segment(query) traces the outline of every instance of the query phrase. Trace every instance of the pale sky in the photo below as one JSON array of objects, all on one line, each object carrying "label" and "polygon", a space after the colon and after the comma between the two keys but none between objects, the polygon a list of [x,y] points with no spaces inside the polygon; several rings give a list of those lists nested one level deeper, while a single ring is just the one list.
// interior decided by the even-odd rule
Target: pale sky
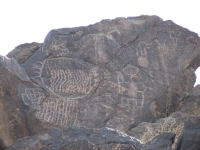
[{"label": "pale sky", "polygon": [[[24,43],[38,42],[42,43],[44,39],[48,32],[52,29],[67,27],[85,26],[91,24],[101,21],[103,19],[113,19],[117,17],[123,17],[145,15],[157,15],[165,20],[171,20],[176,23],[186,28],[199,34],[200,36],[200,21],[199,17],[200,13],[199,11],[200,1],[198,0],[129,0],[0,0],[0,42],[0,55],[5,55],[17,46]],[[200,68],[196,73],[198,72],[198,76],[200,76]],[[200,84],[200,77],[196,81]]]}]

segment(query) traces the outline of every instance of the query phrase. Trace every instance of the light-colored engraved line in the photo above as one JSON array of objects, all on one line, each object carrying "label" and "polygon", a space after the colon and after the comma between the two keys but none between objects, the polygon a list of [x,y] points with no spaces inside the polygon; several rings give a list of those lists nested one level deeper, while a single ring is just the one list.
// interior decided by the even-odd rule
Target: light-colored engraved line
[{"label": "light-colored engraved line", "polygon": [[[58,70],[54,70],[54,79],[55,77],[53,85],[51,85],[51,89],[55,92],[56,92],[57,84],[58,83],[60,78],[59,79],[59,74]],[[51,84],[52,84],[52,83],[51,82]]]},{"label": "light-colored engraved line", "polygon": [[84,74],[80,73],[82,72],[80,69],[80,72],[76,74],[76,83],[79,85],[80,89],[84,89],[82,84],[81,81],[83,80],[84,83],[84,77],[83,79]]},{"label": "light-colored engraved line", "polygon": [[[82,71],[81,69],[78,73],[77,71],[76,78],[77,78],[76,82],[79,86],[78,87],[79,92],[81,90],[83,90],[83,94],[87,94],[87,90],[86,92],[87,88],[91,85],[87,85],[85,82],[87,82],[89,84],[90,82],[90,80],[86,78],[83,77],[87,74],[87,73]],[[88,74],[88,78],[90,78],[90,75]],[[85,89],[84,86],[84,85],[86,85]]]},{"label": "light-colored engraved line", "polygon": [[52,113],[53,113],[51,122],[55,122],[56,114],[55,105],[55,101],[54,103],[53,99],[51,99]]},{"label": "light-colored engraved line", "polygon": [[43,119],[47,121],[46,119],[47,117],[47,113],[48,109],[47,104],[45,101],[44,107],[43,116],[42,115]]},{"label": "light-colored engraved line", "polygon": [[76,72],[75,75],[75,82],[79,87],[79,89],[83,89],[81,85],[82,83],[83,81],[84,83],[84,78],[83,80],[82,75],[85,73],[81,71],[83,70],[80,70]]},{"label": "light-colored engraved line", "polygon": [[49,122],[50,120],[50,113],[49,115],[50,105],[48,100],[46,106],[47,107],[46,112],[45,120]]},{"label": "light-colored engraved line", "polygon": [[51,89],[55,92],[57,93],[57,86],[59,82],[59,80],[61,80],[59,76],[59,70],[55,70],[55,82],[53,86],[51,86]]},{"label": "light-colored engraved line", "polygon": [[66,102],[65,105],[66,105],[65,108],[64,116],[65,120],[65,123],[66,125],[69,118],[68,116],[68,112],[67,108],[69,107],[69,103]]},{"label": "light-colored engraved line", "polygon": [[[152,42],[148,44],[149,43],[144,42],[140,42],[136,48],[136,56],[142,56],[142,55],[146,56],[147,54],[147,49],[150,49],[150,47],[148,46],[152,45]],[[142,47],[142,43],[144,46],[145,47]]]},{"label": "light-colored engraved line", "polygon": [[51,111],[52,113],[52,103],[50,99],[48,102],[48,122],[51,122],[52,118]]},{"label": "light-colored engraved line", "polygon": [[57,108],[59,108],[58,113],[59,118],[58,116],[59,119],[58,124],[61,124],[61,122],[63,115],[62,117],[62,112],[61,105],[63,104],[59,103],[59,107]]},{"label": "light-colored engraved line", "polygon": [[67,110],[68,108],[68,113],[69,119],[71,119],[70,115],[71,116],[74,114],[71,114],[73,107],[72,109],[73,102],[71,101],[69,101],[69,104]]},{"label": "light-colored engraved line", "polygon": [[89,87],[91,83],[91,81],[90,81],[92,76],[89,76],[91,75],[84,73],[82,70],[80,73],[80,79],[81,79],[79,83],[81,88],[82,89],[86,90],[83,92],[86,94],[90,93],[90,90],[86,88],[90,88]]},{"label": "light-colored engraved line", "polygon": [[71,93],[71,89],[73,85],[73,83],[72,79],[73,75],[71,70],[67,71],[69,72],[69,76],[68,77],[67,75],[68,79],[66,82],[67,84],[65,88],[66,88],[69,93]]},{"label": "light-colored engraved line", "polygon": [[58,77],[57,80],[58,81],[56,87],[55,88],[55,92],[59,92],[61,90],[58,90],[62,88],[59,86],[63,83],[61,82],[64,82],[62,77],[61,70],[57,70]]},{"label": "light-colored engraved line", "polygon": [[174,34],[175,35],[174,31],[169,31],[169,35],[171,40],[173,41],[174,45],[177,45],[178,37],[176,36],[180,36],[181,32],[177,33],[179,34],[175,36],[171,35]]},{"label": "light-colored engraved line", "polygon": [[58,116],[58,112],[59,108],[58,109],[59,105],[58,101],[56,101],[55,103],[55,107],[56,111],[55,109],[56,113],[56,117],[55,124],[58,124],[59,120]]},{"label": "light-colored engraved line", "polygon": [[61,125],[64,126],[64,125],[65,118],[63,114],[64,112],[64,108],[65,110],[64,105],[65,103],[64,102],[60,105],[62,105],[61,112],[62,116],[61,121]]},{"label": "light-colored engraved line", "polygon": [[55,123],[56,121],[57,116],[56,118],[57,111],[56,108],[56,101],[52,99],[51,101],[52,103],[52,108],[51,109],[53,113],[52,118],[52,119],[51,123]]},{"label": "light-colored engraved line", "polygon": [[67,92],[69,92],[68,88],[68,84],[69,84],[71,83],[67,82],[69,80],[70,71],[69,70],[65,70],[65,75],[66,73],[65,80],[66,82],[64,82],[63,87],[63,92],[69,93]]},{"label": "light-colored engraved line", "polygon": [[74,85],[73,81],[72,77],[73,78],[72,72],[71,70],[69,75],[70,75],[68,78],[68,82],[67,80],[68,85],[67,85],[66,89],[68,89],[68,90],[71,95],[71,91]]},{"label": "light-colored engraved line", "polygon": [[67,75],[68,79],[66,82],[67,83],[66,88],[69,93],[71,93],[71,89],[70,91],[71,87],[72,89],[73,83],[72,79],[73,75],[71,70],[68,71],[69,74]]},{"label": "light-colored engraved line", "polygon": [[[70,118],[70,105],[71,107],[70,103],[71,105],[70,100],[67,104],[66,110],[66,114],[68,121]],[[66,121],[67,121],[67,120],[66,119]]]},{"label": "light-colored engraved line", "polygon": [[60,72],[62,80],[62,82],[61,80],[59,91],[61,91],[62,92],[64,88],[63,86],[64,84],[67,80],[66,81],[66,77],[67,73],[66,75],[64,70],[60,70],[61,74]]},{"label": "light-colored engraved line", "polygon": [[66,81],[66,77],[65,72],[64,70],[60,70],[61,74],[60,72],[61,76],[61,77],[63,81],[60,83],[59,90],[60,91],[62,92],[64,88],[63,89],[63,85]]},{"label": "light-colored engraved line", "polygon": [[[81,91],[80,84],[77,82],[78,80],[79,77],[80,79],[79,75],[80,71],[76,71],[74,75],[74,84],[75,82],[74,87],[75,85],[74,89],[74,93],[76,93],[77,90],[77,92]],[[83,90],[84,90],[84,89],[83,88]]]},{"label": "light-colored engraved line", "polygon": [[75,76],[77,72],[73,71],[73,76],[71,80],[72,82],[70,90],[71,90],[70,93],[75,94],[72,92],[74,92],[76,88],[76,86],[78,90],[78,85],[76,85],[75,80]]},{"label": "light-colored engraved line", "polygon": [[164,60],[165,56],[161,54],[164,52],[167,53],[168,51],[168,47],[164,46],[158,46],[158,52],[160,59],[161,66],[164,70],[165,74],[164,75],[166,79],[167,84],[169,85],[169,80],[168,69]]}]

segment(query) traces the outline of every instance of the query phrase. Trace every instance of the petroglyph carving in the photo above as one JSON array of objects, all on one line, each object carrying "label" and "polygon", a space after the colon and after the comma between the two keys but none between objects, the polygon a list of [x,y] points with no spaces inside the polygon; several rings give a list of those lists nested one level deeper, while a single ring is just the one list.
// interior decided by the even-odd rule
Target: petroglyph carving
[{"label": "petroglyph carving", "polygon": [[150,44],[144,42],[140,42],[136,48],[136,55],[139,56],[146,56],[147,54],[147,50],[150,49],[151,42]]},{"label": "petroglyph carving", "polygon": [[[96,60],[96,63],[104,63],[108,61],[108,57],[104,50],[104,45],[102,44],[104,39],[102,38],[104,37],[96,37],[95,40],[95,47],[94,56],[94,60]],[[111,36],[107,38],[113,38]]]},{"label": "petroglyph carving", "polygon": [[177,42],[181,33],[182,32],[169,31],[170,40],[171,38],[175,46],[176,44],[177,46]]},{"label": "petroglyph carving", "polygon": [[77,119],[77,115],[78,101],[74,100],[64,100],[57,98],[49,98],[49,99],[43,102],[43,103],[37,112],[36,115],[39,119],[44,120],[50,123],[55,124],[62,126],[70,126],[75,125]]},{"label": "petroglyph carving", "polygon": [[32,73],[34,79],[37,79],[38,84],[42,86],[50,92],[56,96],[61,97],[66,97],[70,99],[77,99],[85,96],[91,93],[98,85],[100,81],[100,72],[98,66],[94,67],[90,64],[80,60],[76,59],[59,58],[57,59],[47,59],[41,63],[35,63],[35,64],[31,66],[34,71],[33,75]]},{"label": "petroglyph carving", "polygon": [[[88,68],[88,70],[76,69],[71,70],[70,66],[68,67],[65,65],[66,61],[62,61],[56,60],[57,61],[52,60],[48,60],[44,63],[41,74],[42,73],[41,77],[43,82],[46,86],[50,88],[50,90],[60,95],[67,94],[68,98],[80,98],[80,96],[84,96],[89,94],[98,84],[99,80],[97,70],[98,72],[98,67],[92,68]],[[76,97],[72,96],[76,94]]]},{"label": "petroglyph carving", "polygon": [[167,62],[165,61],[165,57],[169,52],[169,48],[168,47],[164,45],[161,45],[157,47],[157,49],[159,57],[159,62],[160,62],[159,66],[160,70],[162,69],[165,74],[164,74],[167,84],[169,84],[169,78],[168,71]]},{"label": "petroglyph carving", "polygon": [[131,65],[127,65],[124,69],[123,67],[123,72],[127,75],[128,75],[132,77],[136,76],[138,72],[138,68],[136,67]]},{"label": "petroglyph carving", "polygon": [[147,52],[149,48],[150,49],[151,42],[150,44],[144,42],[140,42],[137,47],[136,50],[136,54],[138,57],[138,62],[139,66],[144,67],[142,68],[147,68],[149,63],[147,56]]},{"label": "petroglyph carving", "polygon": [[25,104],[30,105],[32,107],[37,109],[42,102],[43,102],[46,97],[44,91],[42,89],[38,88],[26,88],[24,93],[22,95],[22,100],[23,100]]},{"label": "petroglyph carving", "polygon": [[[90,77],[93,75],[88,74],[85,72],[81,70],[77,70],[73,71],[69,70],[54,70],[54,73],[52,70],[51,74],[52,78],[50,80],[51,84],[50,88],[55,92],[58,93],[58,92],[74,94],[77,93],[85,94],[89,94],[90,93],[92,89],[90,84],[92,84],[91,79]],[[87,86],[88,84],[89,86],[89,87]]]},{"label": "petroglyph carving", "polygon": [[137,76],[138,70],[139,72],[138,68],[131,65],[129,65],[123,69],[123,73],[125,74],[124,76],[121,72],[117,72],[118,88],[119,92],[118,92],[121,96],[121,100],[120,106],[127,107],[132,107],[134,108],[130,108],[135,110],[142,107],[143,107],[144,103],[144,96],[143,89],[138,89],[138,85],[131,80],[131,78]]},{"label": "petroglyph carving", "polygon": [[167,46],[163,45],[159,45],[157,48],[159,53],[163,55],[164,55],[168,54],[169,50],[169,48]]}]

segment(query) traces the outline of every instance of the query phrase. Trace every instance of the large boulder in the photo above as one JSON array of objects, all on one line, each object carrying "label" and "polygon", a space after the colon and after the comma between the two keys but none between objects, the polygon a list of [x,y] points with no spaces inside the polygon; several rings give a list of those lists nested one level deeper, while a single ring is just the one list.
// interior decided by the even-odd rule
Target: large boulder
[{"label": "large boulder", "polygon": [[[36,88],[31,88],[24,86],[21,90],[19,95],[26,104],[35,110],[35,116],[42,121],[55,125],[65,127],[69,127],[75,125],[85,126],[91,128],[97,128],[105,126],[117,129],[122,131],[126,131],[144,121],[153,122],[157,119],[168,116],[172,112],[176,111],[183,96],[187,92],[193,87],[195,80],[194,72],[196,68],[196,63],[199,52],[199,39],[198,35],[173,23],[172,21],[163,21],[159,17],[153,16],[139,16],[141,17],[119,18],[112,20],[104,20],[88,27],[68,28],[53,30],[49,32],[42,45],[22,66],[26,71],[32,81],[39,86]],[[33,99],[32,95],[36,96]]]},{"label": "large boulder", "polygon": [[104,127],[105,128],[97,129],[89,129],[81,127],[72,127],[67,130],[63,130],[58,128],[54,128],[45,132],[40,133],[31,137],[26,137],[17,141],[12,145],[8,148],[5,150],[24,150],[22,149],[31,150],[38,150],[42,149],[49,150],[55,149],[53,150],[110,150],[114,149],[129,150],[139,150],[143,147],[142,146],[141,142],[133,137],[126,135],[126,134],[119,131]]},{"label": "large boulder", "polygon": [[68,128],[74,126],[83,126],[89,128],[95,128],[108,127],[127,132],[135,127],[142,122],[154,122],[159,119],[168,116],[177,110],[185,95],[185,93],[190,91],[194,85],[195,79],[194,71],[200,64],[200,41],[198,35],[188,30],[177,25],[171,21],[164,21],[160,18],[156,16],[142,16],[138,17],[119,18],[112,20],[104,20],[98,23],[86,27],[68,28],[58,29],[50,31],[42,44],[34,43],[22,45],[18,47],[6,57],[0,56],[0,101],[1,105],[0,110],[0,147],[6,147],[13,143],[15,140],[28,135],[32,136],[42,131],[56,127]]}]

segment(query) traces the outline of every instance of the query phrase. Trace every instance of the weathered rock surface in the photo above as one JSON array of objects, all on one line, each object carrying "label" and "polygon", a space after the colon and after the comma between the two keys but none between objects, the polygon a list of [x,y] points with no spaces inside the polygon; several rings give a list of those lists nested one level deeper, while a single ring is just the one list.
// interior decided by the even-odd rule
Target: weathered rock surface
[{"label": "weathered rock surface", "polygon": [[24,102],[35,110],[35,116],[39,119],[46,122],[63,127],[69,127],[75,125],[85,126],[91,128],[97,128],[106,126],[124,131],[128,130],[142,121],[154,122],[158,118],[165,117],[176,110],[184,93],[189,91],[194,84],[195,79],[194,70],[188,67],[195,67],[190,65],[199,54],[199,40],[198,35],[187,30],[177,25],[170,21],[163,21],[159,18],[155,16],[142,16],[134,18],[120,18],[113,20],[105,20],[93,25],[86,27],[81,27],[70,29],[59,29],[50,31],[41,47],[22,65],[31,79],[39,87],[35,88],[21,87],[20,97]]},{"label": "weathered rock surface", "polygon": [[[167,116],[181,108],[181,104],[186,92],[190,91],[194,85],[195,79],[194,71],[200,64],[200,40],[198,35],[188,30],[177,25],[171,21],[164,21],[156,16],[142,16],[138,17],[119,18],[112,20],[105,20],[87,27],[68,28],[52,30],[46,37],[43,44],[33,43],[19,46],[5,57],[0,57],[0,104],[0,127],[0,147],[6,148],[16,140],[25,136],[32,136],[40,132],[56,127],[68,128],[74,126],[83,126],[87,128],[95,128],[108,127],[119,130],[123,132],[128,132],[142,122],[155,122],[159,119]],[[81,143],[91,146],[87,141],[72,141],[75,143]]]},{"label": "weathered rock surface", "polygon": [[[169,117],[160,119],[154,123],[150,123],[144,122],[138,125],[138,126],[127,132],[127,134],[133,136],[138,139],[143,143],[146,144],[154,140],[152,139],[156,136],[158,136],[164,132],[173,132],[176,134],[175,143],[177,142],[182,132],[184,127],[184,123],[188,120],[188,116],[179,112],[172,113]],[[176,145],[174,143],[173,148],[174,150]]]},{"label": "weathered rock surface", "polygon": [[200,148],[200,117],[190,117],[188,121],[185,124],[184,129],[182,135],[179,140],[179,143],[177,143],[177,150],[199,150]]},{"label": "weathered rock surface", "polygon": [[153,138],[152,141],[148,142],[147,144],[143,146],[142,150],[172,150],[172,145],[174,142],[174,141],[176,134],[172,132],[163,132],[163,133]]},{"label": "weathered rock surface", "polygon": [[17,141],[6,150],[20,150],[24,149],[29,150],[38,150],[42,149],[49,150],[55,149],[53,150],[108,150],[112,150],[116,149],[125,150],[140,150],[142,146],[142,145],[139,140],[138,140],[119,131],[107,128],[95,129],[88,129],[81,127],[73,127],[66,130],[62,130],[58,128],[55,128],[31,137],[26,137]]},{"label": "weathered rock surface", "polygon": [[185,94],[185,96],[182,101],[179,108],[179,111],[192,116],[192,115],[196,116],[200,116],[200,85],[198,85],[192,89],[191,92]]},{"label": "weathered rock surface", "polygon": [[[40,125],[40,123],[37,123],[37,118],[36,118],[28,112],[29,109],[19,97],[19,94],[20,86],[26,83],[30,83],[31,86],[33,84],[32,83],[29,77],[26,73],[24,69],[20,67],[20,66],[15,59],[10,59],[6,57],[0,56],[0,148],[4,149],[8,146],[10,145],[18,139],[22,138],[26,136],[34,134],[40,131],[43,131],[43,129]],[[30,117],[32,121],[30,126],[28,123],[30,122],[29,119]],[[34,126],[34,129],[31,127]],[[34,131],[36,130],[37,132]]]},{"label": "weathered rock surface", "polygon": [[24,82],[19,79],[25,80],[25,81],[29,79],[29,78],[30,77],[26,76],[26,73],[14,59],[9,59],[5,57],[0,56],[0,148],[4,149],[5,148],[16,140],[23,137],[28,135],[28,130],[26,124],[26,115],[23,110],[23,102],[19,100],[18,94],[16,90],[16,86],[17,82]]},{"label": "weathered rock surface", "polygon": [[22,44],[18,46],[13,50],[7,54],[7,57],[12,58],[13,58],[20,64],[24,63],[30,56],[36,52],[42,44],[34,42],[32,43],[30,43]]}]

